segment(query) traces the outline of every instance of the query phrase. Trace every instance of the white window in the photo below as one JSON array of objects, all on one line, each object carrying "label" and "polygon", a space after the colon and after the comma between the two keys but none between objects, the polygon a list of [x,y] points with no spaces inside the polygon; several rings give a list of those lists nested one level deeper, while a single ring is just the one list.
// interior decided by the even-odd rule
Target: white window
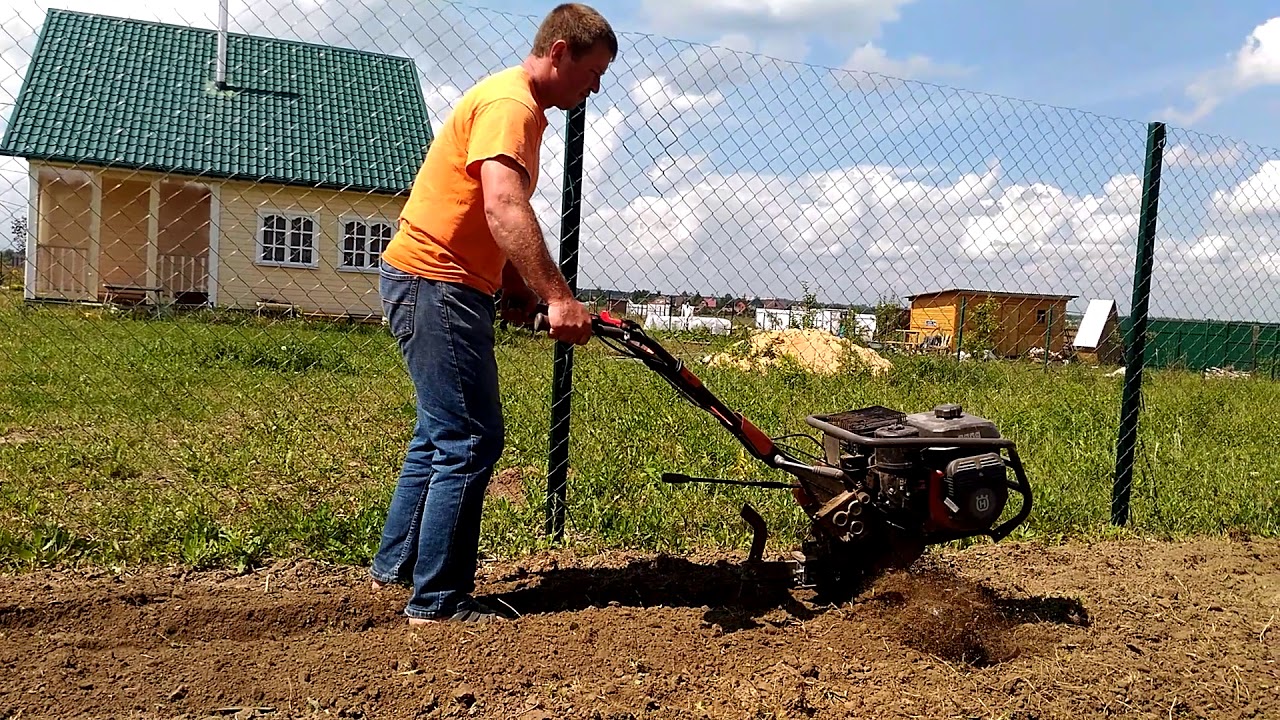
[{"label": "white window", "polygon": [[394,226],[388,221],[357,218],[343,218],[341,225],[342,234],[340,268],[350,270],[378,270],[381,254],[394,235]]},{"label": "white window", "polygon": [[316,267],[316,239],[317,221],[315,217],[310,215],[268,211],[261,213],[258,236],[258,263],[266,265],[293,267]]}]

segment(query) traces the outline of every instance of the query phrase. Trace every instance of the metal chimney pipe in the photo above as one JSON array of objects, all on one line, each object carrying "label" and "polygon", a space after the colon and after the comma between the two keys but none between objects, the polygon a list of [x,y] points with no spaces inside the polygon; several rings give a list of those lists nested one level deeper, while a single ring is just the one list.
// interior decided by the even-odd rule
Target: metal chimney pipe
[{"label": "metal chimney pipe", "polygon": [[217,57],[217,69],[216,88],[223,91],[226,87],[226,65],[228,13],[228,0],[219,0],[219,23]]}]

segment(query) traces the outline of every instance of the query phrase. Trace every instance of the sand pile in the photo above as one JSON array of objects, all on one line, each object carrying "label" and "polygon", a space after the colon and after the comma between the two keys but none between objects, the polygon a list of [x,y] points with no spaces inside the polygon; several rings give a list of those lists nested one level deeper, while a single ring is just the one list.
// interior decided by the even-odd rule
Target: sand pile
[{"label": "sand pile", "polygon": [[713,366],[731,366],[746,370],[757,370],[777,363],[782,356],[787,356],[809,371],[824,374],[833,374],[840,371],[847,358],[867,366],[875,376],[889,371],[893,365],[873,350],[852,343],[824,331],[812,329],[787,329],[787,330],[755,332],[749,339],[731,346],[728,351],[706,357],[704,361]]}]

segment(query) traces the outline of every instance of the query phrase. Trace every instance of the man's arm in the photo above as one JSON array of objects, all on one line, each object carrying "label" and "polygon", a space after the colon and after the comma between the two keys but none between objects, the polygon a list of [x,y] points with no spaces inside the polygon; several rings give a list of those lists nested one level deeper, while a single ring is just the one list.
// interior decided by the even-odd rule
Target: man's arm
[{"label": "man's arm", "polygon": [[560,301],[572,297],[572,292],[546,248],[540,226],[527,199],[527,176],[517,162],[503,155],[483,162],[480,170],[486,219],[497,243],[526,284],[548,303]]},{"label": "man's arm", "polygon": [[540,226],[528,201],[528,178],[521,166],[512,159],[501,155],[483,162],[480,169],[485,215],[494,238],[524,282],[548,304],[552,336],[565,341],[583,344],[590,338],[590,318],[584,306],[577,301],[563,276],[547,251]]}]

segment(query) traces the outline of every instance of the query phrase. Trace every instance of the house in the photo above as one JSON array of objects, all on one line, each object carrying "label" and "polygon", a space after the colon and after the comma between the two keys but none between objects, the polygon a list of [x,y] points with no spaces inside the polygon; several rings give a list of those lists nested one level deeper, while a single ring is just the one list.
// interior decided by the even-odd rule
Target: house
[{"label": "house", "polygon": [[25,158],[29,166],[29,224],[24,290],[27,300],[108,301],[118,297],[239,308],[281,305],[306,313],[380,316],[377,269],[381,250],[395,230],[398,214],[432,135],[415,66],[404,58],[303,43],[53,9],[48,12],[0,149],[0,154]]},{"label": "house", "polygon": [[1113,300],[1092,299],[1090,302],[1073,341],[1072,346],[1081,361],[1096,365],[1115,365],[1122,364],[1124,360],[1124,343],[1119,331],[1119,322],[1116,304]]},{"label": "house", "polygon": [[984,332],[982,316],[987,306],[993,309],[991,326],[990,349],[999,356],[1014,357],[1025,355],[1031,348],[1044,348],[1047,340],[1050,352],[1061,354],[1066,344],[1066,304],[1076,296],[1009,292],[974,289],[953,288],[906,296],[909,301],[909,328],[904,332],[906,344],[929,348],[954,351],[959,343],[964,346],[966,334],[972,341]]}]

